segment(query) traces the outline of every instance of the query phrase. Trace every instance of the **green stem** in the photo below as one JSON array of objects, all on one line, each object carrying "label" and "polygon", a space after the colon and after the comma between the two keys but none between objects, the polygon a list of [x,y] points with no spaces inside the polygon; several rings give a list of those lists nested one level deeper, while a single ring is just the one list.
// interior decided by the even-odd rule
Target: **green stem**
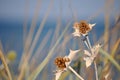
[{"label": "green stem", "polygon": [[113,57],[108,54],[107,52],[102,49],[100,49],[100,53],[102,54],[112,62],[110,63],[113,63],[116,68],[120,71],[120,66]]}]

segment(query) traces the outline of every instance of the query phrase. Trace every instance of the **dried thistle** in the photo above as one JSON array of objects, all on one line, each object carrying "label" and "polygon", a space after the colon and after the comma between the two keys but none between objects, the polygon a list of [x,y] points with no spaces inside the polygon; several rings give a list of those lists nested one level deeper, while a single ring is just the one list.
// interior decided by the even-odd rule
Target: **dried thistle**
[{"label": "dried thistle", "polygon": [[87,22],[85,21],[80,21],[79,26],[79,30],[81,34],[88,34],[86,33],[90,31],[90,28]]},{"label": "dried thistle", "polygon": [[59,69],[63,69],[66,68],[66,64],[64,63],[69,62],[70,62],[70,59],[66,57],[58,57],[55,59],[55,63],[56,65]]},{"label": "dried thistle", "polygon": [[76,51],[70,50],[70,52],[68,56],[62,57],[57,57],[54,62],[55,64],[58,68],[59,69],[55,71],[55,80],[58,80],[62,73],[68,69],[72,71],[76,76],[82,80],[84,80],[76,71],[75,72],[73,68],[72,70],[72,67],[70,65],[71,61],[72,61],[76,54],[77,53],[81,50],[74,50]]},{"label": "dried thistle", "polygon": [[91,31],[93,26],[95,26],[95,24],[90,24],[85,21],[80,21],[80,23],[76,22],[76,24],[75,22],[73,27],[75,31],[73,34],[75,36],[81,37],[79,36],[83,35],[84,36],[88,34],[89,31]]}]

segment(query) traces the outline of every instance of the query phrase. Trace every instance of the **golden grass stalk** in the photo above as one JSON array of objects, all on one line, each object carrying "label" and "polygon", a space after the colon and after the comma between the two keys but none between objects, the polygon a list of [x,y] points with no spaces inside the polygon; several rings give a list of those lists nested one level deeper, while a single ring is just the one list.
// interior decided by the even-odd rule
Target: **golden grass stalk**
[{"label": "golden grass stalk", "polygon": [[[32,40],[33,34],[35,30],[34,30],[36,26],[37,19],[39,14],[40,4],[41,6],[41,0],[38,0],[35,11],[34,15],[30,28],[30,30],[26,39],[25,38],[25,43],[24,47],[25,45],[24,50],[22,57],[20,61],[19,68],[24,60],[24,58],[28,52],[27,51],[29,50]],[[27,21],[25,20],[23,27],[25,27],[23,28],[27,27]],[[27,0],[26,2],[28,5],[29,1],[29,0]],[[26,15],[29,15],[27,13],[26,11]],[[27,36],[25,34],[24,32],[24,36]],[[28,7],[27,6],[27,8],[28,8]],[[26,18],[27,18],[27,17],[26,16]]]},{"label": "golden grass stalk", "polygon": [[[1,76],[6,80],[8,80],[8,76],[6,75],[5,71],[0,71],[0,76],[1,74],[0,78]],[[1,77],[0,79],[1,80]]]},{"label": "golden grass stalk", "polygon": [[120,37],[116,42],[112,48],[111,56],[113,56],[114,57],[117,50],[120,44]]},{"label": "golden grass stalk", "polygon": [[9,78],[9,80],[12,80],[12,77],[9,69],[7,63],[3,54],[0,48],[0,58],[4,66]]},{"label": "golden grass stalk", "polygon": [[26,59],[24,63],[21,67],[20,74],[19,73],[18,80],[22,80],[24,76],[25,71],[27,64]]},{"label": "golden grass stalk", "polygon": [[[47,12],[38,30],[38,32],[37,32],[34,40],[31,47],[30,47],[30,49],[28,53],[30,54],[26,55],[26,58],[22,66],[21,70],[20,70],[20,75],[18,76],[18,80],[21,80],[23,78],[24,72],[26,67],[26,64],[28,64],[30,58],[34,49],[34,48],[39,38],[40,34],[41,33],[42,29],[44,27],[44,25],[49,13],[52,6],[52,5],[53,2],[51,2],[50,6],[48,8]],[[32,25],[31,25],[31,29],[30,30],[34,30],[34,28],[36,23],[35,22],[36,22],[36,19],[37,17],[35,17],[35,20],[34,19]],[[31,31],[29,32],[28,39],[27,40],[29,40],[30,37],[30,42],[31,42],[32,38],[31,35],[33,36],[33,33],[31,33]],[[40,2],[38,2],[38,5]],[[37,8],[40,8],[37,6]],[[28,43],[29,41],[27,41]],[[38,13],[35,13],[38,14]],[[32,31],[33,32],[33,31]],[[31,34],[30,34],[31,33]],[[29,43],[30,44],[30,43]],[[29,47],[29,46],[28,46]],[[21,61],[22,61],[22,60]]]}]

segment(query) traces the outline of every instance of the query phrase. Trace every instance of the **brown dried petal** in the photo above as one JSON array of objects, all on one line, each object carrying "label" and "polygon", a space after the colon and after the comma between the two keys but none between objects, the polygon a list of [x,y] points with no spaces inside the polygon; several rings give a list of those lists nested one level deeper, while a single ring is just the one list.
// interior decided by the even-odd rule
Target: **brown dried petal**
[{"label": "brown dried petal", "polygon": [[63,69],[61,68],[66,68],[66,67],[65,63],[64,58],[60,57],[58,57],[55,59],[55,63],[58,68]]},{"label": "brown dried petal", "polygon": [[86,34],[86,30],[83,28],[81,28],[80,31],[81,32],[79,33]]},{"label": "brown dried petal", "polygon": [[88,27],[86,27],[86,31],[90,31],[90,28]]},{"label": "brown dried petal", "polygon": [[85,34],[85,33],[90,31],[90,28],[87,22],[85,21],[80,21],[80,28],[79,28],[81,33],[84,34]]}]

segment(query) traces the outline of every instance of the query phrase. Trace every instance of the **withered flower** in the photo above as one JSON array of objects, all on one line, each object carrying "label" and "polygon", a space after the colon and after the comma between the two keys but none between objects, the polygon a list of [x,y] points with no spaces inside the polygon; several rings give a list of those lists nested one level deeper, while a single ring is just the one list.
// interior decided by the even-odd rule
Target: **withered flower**
[{"label": "withered flower", "polygon": [[58,57],[54,60],[56,61],[54,62],[58,68],[64,70],[62,69],[66,68],[66,64],[64,63],[69,62],[70,62],[70,59],[66,57]]},{"label": "withered flower", "polygon": [[55,65],[57,66],[58,70],[55,71],[55,80],[58,80],[62,73],[67,70],[68,67],[70,70],[74,71],[75,75],[76,74],[77,74],[77,76],[81,78],[78,74],[77,73],[75,73],[75,71],[72,69],[71,69],[70,64],[73,59],[74,58],[75,58],[76,53],[77,53],[81,50],[74,50],[76,51],[70,50],[69,55],[64,57],[57,57],[54,61]]},{"label": "withered flower", "polygon": [[90,29],[89,24],[85,21],[80,21],[79,26],[79,30],[81,34],[85,34],[90,31]]},{"label": "withered flower", "polygon": [[91,31],[93,26],[95,26],[95,24],[90,24],[83,20],[82,21],[81,20],[79,24],[78,22],[74,23],[73,29],[74,27],[75,32],[72,34],[75,36],[81,37],[79,36],[84,35],[82,36],[89,34],[87,33]]}]

